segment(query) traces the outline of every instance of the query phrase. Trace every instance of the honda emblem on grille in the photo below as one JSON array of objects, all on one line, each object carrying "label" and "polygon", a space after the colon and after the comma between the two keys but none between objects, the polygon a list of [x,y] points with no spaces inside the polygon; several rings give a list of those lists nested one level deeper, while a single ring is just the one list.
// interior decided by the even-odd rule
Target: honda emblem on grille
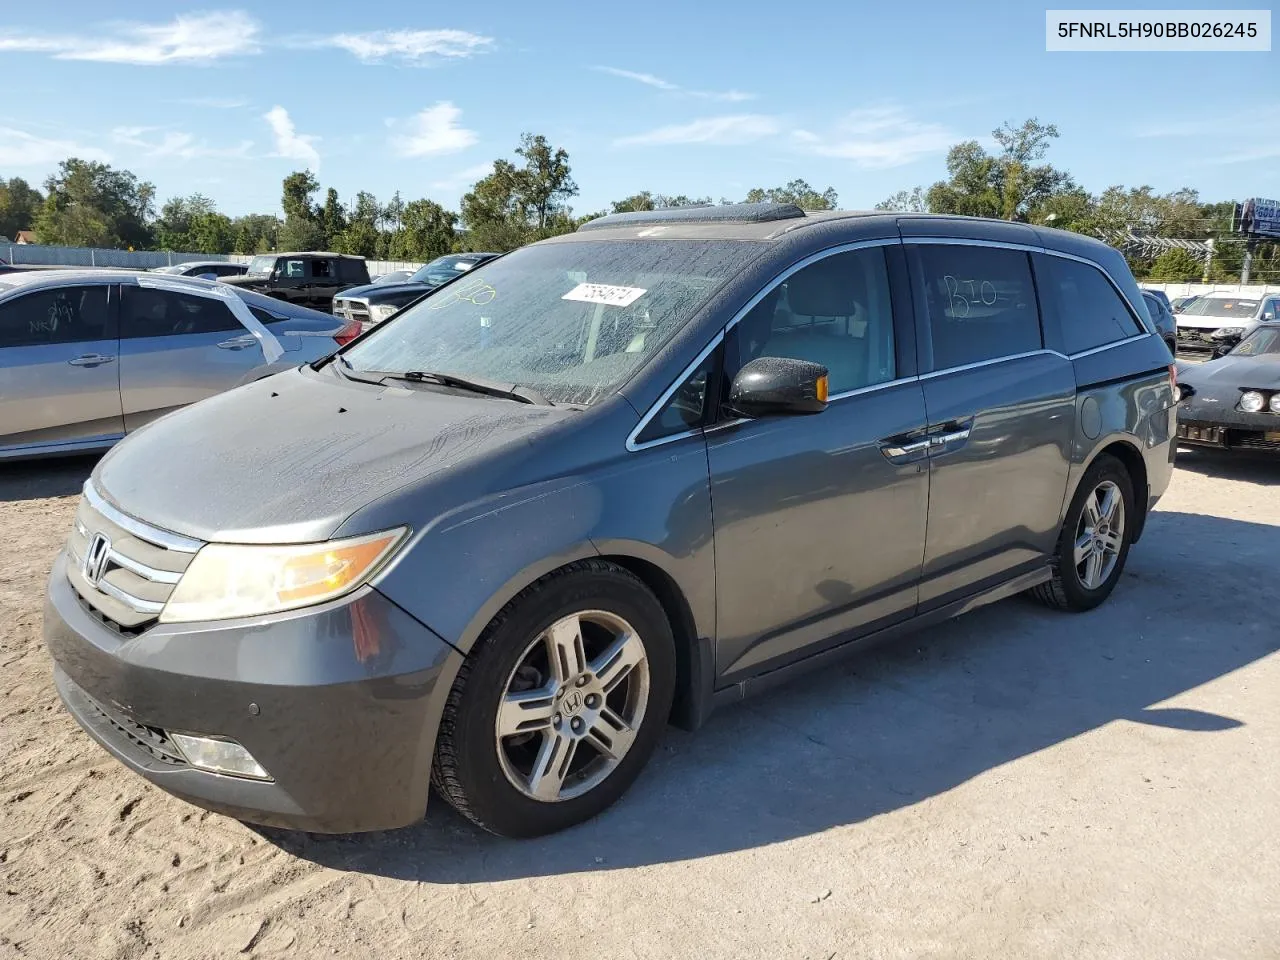
[{"label": "honda emblem on grille", "polygon": [[96,588],[106,571],[109,561],[111,550],[111,541],[105,534],[98,532],[93,535],[88,544],[81,566],[81,572],[88,583]]}]

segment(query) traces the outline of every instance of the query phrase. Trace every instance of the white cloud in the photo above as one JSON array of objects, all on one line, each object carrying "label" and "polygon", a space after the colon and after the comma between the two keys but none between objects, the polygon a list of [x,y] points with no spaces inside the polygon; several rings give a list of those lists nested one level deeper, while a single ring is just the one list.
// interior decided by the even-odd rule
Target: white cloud
[{"label": "white cloud", "polygon": [[390,59],[423,66],[437,60],[466,58],[486,51],[495,43],[493,38],[454,29],[422,30],[405,29],[339,34],[319,40],[310,45],[344,49],[367,64]]},{"label": "white cloud", "polygon": [[42,170],[54,166],[71,156],[90,161],[110,162],[111,156],[99,148],[83,145],[70,140],[40,137],[14,128],[0,127],[0,166],[15,168],[36,168]]},{"label": "white cloud", "polygon": [[430,186],[433,190],[444,191],[458,190],[472,186],[476,181],[490,174],[493,169],[492,163],[482,163],[461,170],[443,179],[432,182]]},{"label": "white cloud", "polygon": [[8,33],[0,38],[0,51],[46,53],[57,59],[147,65],[174,63],[205,63],[231,56],[260,53],[259,35],[261,28],[257,21],[244,11],[232,11],[180,15],[170,22],[157,25],[134,23],[105,25],[93,33],[50,35]]},{"label": "white cloud", "polygon": [[[213,158],[228,159],[247,158],[254,142],[246,140],[233,147],[215,147],[189,133],[176,131],[162,131],[153,127],[117,127],[112,132],[113,139],[118,143],[141,150],[145,156],[152,158],[175,157],[181,159]],[[147,138],[147,135],[156,132],[161,134],[159,138]]]},{"label": "white cloud", "polygon": [[272,155],[302,161],[313,171],[319,171],[320,158],[314,144],[320,139],[316,136],[297,133],[294,124],[287,111],[282,106],[276,105],[263,116],[270,126],[274,135],[275,150]]},{"label": "white cloud", "polygon": [[614,141],[615,146],[638,145],[665,145],[688,144],[735,145],[749,143],[777,134],[782,128],[777,118],[756,114],[740,114],[699,119],[686,124],[666,126],[645,132],[620,138]]},{"label": "white cloud", "polygon": [[792,137],[805,151],[819,155],[852,161],[856,166],[868,169],[885,169],[908,164],[929,155],[945,151],[957,139],[953,133],[941,125],[914,120],[899,107],[887,106],[855,110],[838,123],[829,135],[821,135],[805,130],[795,130]]},{"label": "white cloud", "polygon": [[610,75],[640,83],[664,91],[681,95],[710,101],[739,102],[755,99],[756,95],[736,90],[722,91],[704,91],[687,89],[675,83],[649,73],[633,71],[609,66],[597,66],[593,69]]},{"label": "white cloud", "polygon": [[393,124],[401,132],[390,137],[390,143],[395,152],[404,157],[422,157],[459,152],[476,143],[478,138],[475,132],[460,126],[458,122],[462,111],[449,101],[442,101],[401,122]]}]

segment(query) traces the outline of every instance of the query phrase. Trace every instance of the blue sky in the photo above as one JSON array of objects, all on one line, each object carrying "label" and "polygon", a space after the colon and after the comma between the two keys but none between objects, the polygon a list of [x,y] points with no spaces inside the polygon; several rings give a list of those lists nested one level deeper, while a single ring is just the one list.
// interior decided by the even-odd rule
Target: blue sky
[{"label": "blue sky", "polygon": [[1062,131],[1049,157],[1094,192],[1110,184],[1197,188],[1207,200],[1280,195],[1280,54],[1272,53],[1046,53],[1044,5],[903,0],[893,3],[672,2],[561,4],[553,16],[531,3],[419,3],[391,0],[203,4],[61,0],[57,3],[8,5],[0,35],[0,66],[8,93],[0,103],[0,174],[41,181],[67,154],[108,161],[155,183],[160,198],[202,191],[229,214],[278,210],[281,178],[306,165],[347,200],[359,189],[437,199],[450,207],[498,156],[509,156],[522,130],[540,132],[568,150],[581,193],[572,206],[584,213],[640,190],[740,198],[753,186],[775,186],[795,177],[838,190],[843,208],[867,207],[897,190],[942,178],[946,147],[964,138],[983,140],[1003,121],[1037,116]]}]

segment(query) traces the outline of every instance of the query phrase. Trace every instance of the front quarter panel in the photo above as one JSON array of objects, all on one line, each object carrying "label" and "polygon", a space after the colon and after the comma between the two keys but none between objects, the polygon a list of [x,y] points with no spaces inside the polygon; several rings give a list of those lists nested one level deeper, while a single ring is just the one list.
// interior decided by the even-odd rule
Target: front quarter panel
[{"label": "front quarter panel", "polygon": [[[714,636],[714,563],[705,443],[699,435],[649,450],[629,453],[623,447],[624,431],[617,439],[617,453],[585,468],[483,497],[432,518],[377,582],[378,588],[461,651],[467,654],[493,617],[524,588],[551,571],[578,560],[604,555],[617,557],[625,564],[636,559],[660,569],[683,595],[698,636]],[[385,502],[373,514],[357,514],[340,532],[390,523],[398,508]]]}]

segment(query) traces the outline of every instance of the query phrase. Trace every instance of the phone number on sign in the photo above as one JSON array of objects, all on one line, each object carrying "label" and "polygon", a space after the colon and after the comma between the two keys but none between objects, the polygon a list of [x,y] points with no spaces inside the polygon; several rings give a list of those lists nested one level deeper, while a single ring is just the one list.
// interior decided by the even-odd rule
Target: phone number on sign
[{"label": "phone number on sign", "polygon": [[1059,22],[1058,27],[1058,36],[1065,39],[1074,37],[1119,39],[1138,38],[1220,38],[1243,37],[1254,38],[1259,35],[1259,25],[1255,22],[1216,23],[1204,22],[1142,22],[1138,23],[1082,22]]}]

